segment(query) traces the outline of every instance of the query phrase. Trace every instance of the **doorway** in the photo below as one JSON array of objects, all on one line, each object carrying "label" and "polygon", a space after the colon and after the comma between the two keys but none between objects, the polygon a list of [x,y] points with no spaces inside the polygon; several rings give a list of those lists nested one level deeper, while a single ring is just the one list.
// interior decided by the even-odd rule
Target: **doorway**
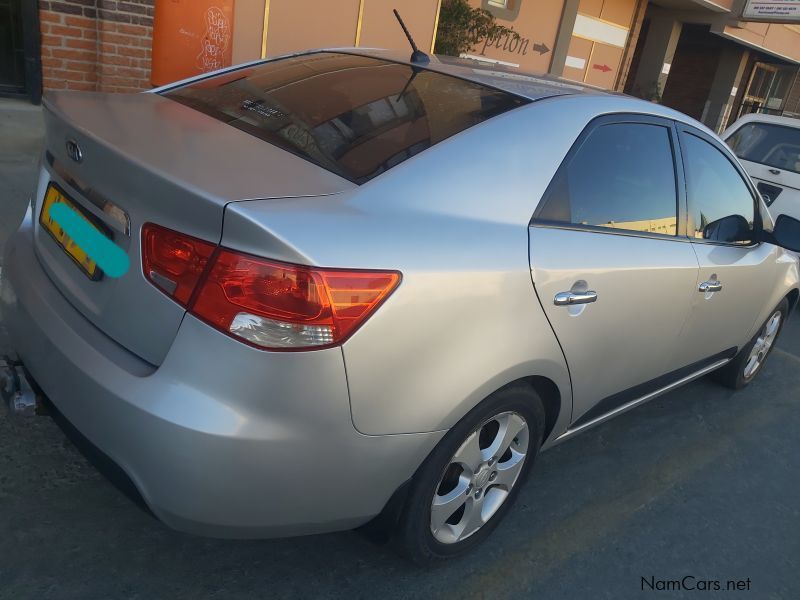
[{"label": "doorway", "polygon": [[40,61],[38,4],[37,0],[0,0],[0,96],[26,96],[34,103],[38,104],[41,96],[41,66]]}]

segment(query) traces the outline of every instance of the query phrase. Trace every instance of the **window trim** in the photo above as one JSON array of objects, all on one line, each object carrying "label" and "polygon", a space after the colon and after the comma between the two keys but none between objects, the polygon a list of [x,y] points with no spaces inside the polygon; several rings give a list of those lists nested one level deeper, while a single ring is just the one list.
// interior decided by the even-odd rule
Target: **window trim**
[{"label": "window trim", "polygon": [[[686,213],[685,232],[686,237],[693,243],[720,246],[742,248],[753,248],[758,246],[762,243],[763,221],[761,210],[761,195],[757,192],[754,182],[741,165],[733,152],[728,145],[716,139],[700,129],[684,123],[677,123],[678,137],[681,164],[684,170],[683,177],[683,189],[685,196]],[[727,159],[744,183],[750,194],[753,201],[754,214],[753,229],[753,241],[747,244],[732,242],[724,242],[692,237],[689,231],[694,227],[693,216],[689,206],[688,179],[685,170],[685,162],[688,158],[684,145],[686,135],[693,135],[717,149]]]},{"label": "window trim", "polygon": [[[687,199],[685,186],[681,183],[683,179],[683,165],[679,148],[678,133],[674,121],[660,116],[630,113],[616,113],[597,117],[591,120],[579,135],[557,169],[540,200],[529,222],[529,227],[551,228],[584,232],[682,242],[689,242],[687,226]],[[592,134],[601,127],[616,124],[635,124],[660,126],[667,129],[672,153],[674,179],[675,177],[677,227],[675,235],[612,228],[593,225],[585,225],[542,219],[540,216],[554,192],[556,183]]]}]

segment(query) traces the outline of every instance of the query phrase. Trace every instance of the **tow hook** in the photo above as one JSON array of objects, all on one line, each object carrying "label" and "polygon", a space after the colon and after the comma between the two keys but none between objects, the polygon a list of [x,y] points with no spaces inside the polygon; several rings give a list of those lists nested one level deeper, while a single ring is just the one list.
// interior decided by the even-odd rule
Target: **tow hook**
[{"label": "tow hook", "polygon": [[0,395],[12,414],[30,416],[37,414],[37,394],[33,386],[27,377],[21,363],[7,358],[1,358],[0,363]]}]

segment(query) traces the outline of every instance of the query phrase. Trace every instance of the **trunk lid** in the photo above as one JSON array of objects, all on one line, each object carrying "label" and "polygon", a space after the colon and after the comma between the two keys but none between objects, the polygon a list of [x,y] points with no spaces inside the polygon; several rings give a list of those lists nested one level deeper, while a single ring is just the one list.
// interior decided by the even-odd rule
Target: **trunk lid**
[{"label": "trunk lid", "polygon": [[[171,100],[154,94],[122,95],[62,92],[49,95],[45,100],[46,153],[36,201],[35,245],[38,257],[52,281],[77,310],[119,344],[156,366],[163,361],[186,310],[147,281],[142,272],[140,237],[142,224],[150,222],[217,244],[221,237],[224,209],[228,203],[244,200],[329,195],[354,187],[352,183],[272,145]],[[48,183],[55,182],[77,207],[105,225],[114,243],[128,254],[130,269],[121,277],[92,280],[84,274],[38,221]],[[75,160],[75,147],[80,148],[80,161]]]}]

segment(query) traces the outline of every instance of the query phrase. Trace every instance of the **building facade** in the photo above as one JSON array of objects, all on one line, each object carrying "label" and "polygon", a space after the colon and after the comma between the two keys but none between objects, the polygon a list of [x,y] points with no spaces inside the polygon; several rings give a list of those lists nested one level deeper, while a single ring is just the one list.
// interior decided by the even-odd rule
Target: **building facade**
[{"label": "building facade", "polygon": [[[531,71],[546,72],[610,90],[622,91],[671,106],[696,118],[718,131],[742,114],[756,111],[800,117],[800,0],[762,2],[750,0],[468,0],[474,6],[490,11],[500,24],[513,28],[517,35],[481,40],[465,56]],[[12,91],[14,82],[29,78],[17,91],[24,90],[36,101],[36,91],[62,89],[134,92],[224,66],[316,47],[360,46],[408,49],[408,44],[391,11],[397,6],[420,48],[434,52],[442,0],[194,0],[0,0],[0,27],[27,32],[16,36],[18,47],[0,54],[0,93]]]},{"label": "building facade", "polygon": [[[741,115],[752,112],[800,116],[800,2],[750,2],[744,0],[567,0],[556,2],[546,11],[539,9],[540,3],[523,0],[471,0],[472,4],[494,12],[500,23],[513,27],[523,38],[531,38],[551,52],[532,56],[513,50],[511,44],[484,43],[475,48],[474,57],[548,71],[556,75],[659,102],[692,116],[719,132]],[[768,8],[783,5],[777,15]]]}]

